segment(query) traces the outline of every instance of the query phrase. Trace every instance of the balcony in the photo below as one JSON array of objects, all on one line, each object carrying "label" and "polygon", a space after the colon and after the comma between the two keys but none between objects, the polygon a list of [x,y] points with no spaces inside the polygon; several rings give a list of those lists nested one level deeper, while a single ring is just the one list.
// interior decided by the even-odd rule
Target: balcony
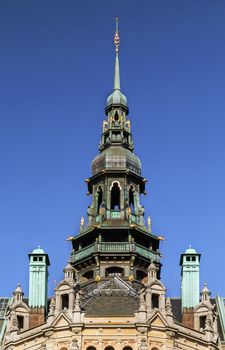
[{"label": "balcony", "polygon": [[94,243],[84,248],[83,248],[79,251],[72,253],[71,257],[73,263],[83,259],[89,256],[94,253],[136,253],[148,259],[157,262],[161,261],[160,260],[160,256],[156,253],[147,248],[140,245],[136,243],[120,242],[102,242],[98,243]]}]

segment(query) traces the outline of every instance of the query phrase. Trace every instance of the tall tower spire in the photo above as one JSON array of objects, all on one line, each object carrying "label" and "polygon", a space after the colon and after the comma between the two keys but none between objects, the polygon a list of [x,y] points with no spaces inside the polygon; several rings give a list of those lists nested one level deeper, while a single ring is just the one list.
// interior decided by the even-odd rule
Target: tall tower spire
[{"label": "tall tower spire", "polygon": [[120,40],[118,26],[118,18],[116,18],[116,28],[114,36],[115,54],[114,88],[107,100],[105,111],[107,117],[102,124],[102,131],[99,148],[100,153],[92,160],[92,176],[86,180],[88,185],[88,192],[92,197],[87,212],[88,219],[87,224],[83,223],[79,234],[72,238],[73,251],[71,255],[71,265],[76,269],[76,273],[82,284],[94,280],[99,283],[102,278],[107,279],[117,275],[129,281],[136,279],[140,281],[147,276],[147,269],[150,263],[154,263],[153,267],[157,272],[157,277],[160,277],[160,268],[159,239],[145,224],[144,216],[145,210],[141,203],[141,195],[145,193],[145,185],[146,179],[141,176],[141,162],[134,152],[130,121],[127,117],[129,112],[126,96],[121,92],[120,85],[119,52]]},{"label": "tall tower spire", "polygon": [[113,108],[111,107],[120,107],[124,110],[126,115],[127,115],[129,111],[128,110],[127,100],[126,96],[122,94],[120,87],[120,79],[119,58],[119,52],[120,38],[118,28],[118,17],[116,17],[116,28],[114,36],[115,54],[115,59],[114,80],[114,86],[113,93],[107,98],[107,102],[105,110],[108,116],[108,112]]},{"label": "tall tower spire", "polygon": [[116,54],[115,59],[115,63],[114,80],[114,90],[120,90],[120,79],[119,62],[119,48],[120,40],[118,28],[118,17],[116,17],[116,29],[114,37],[115,51]]}]

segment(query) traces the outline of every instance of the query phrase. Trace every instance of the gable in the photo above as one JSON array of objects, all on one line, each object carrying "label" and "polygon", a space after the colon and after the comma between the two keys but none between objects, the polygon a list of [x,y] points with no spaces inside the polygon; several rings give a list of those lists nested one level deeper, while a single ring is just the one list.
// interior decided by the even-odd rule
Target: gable
[{"label": "gable", "polygon": [[56,319],[53,324],[56,328],[59,327],[63,327],[68,326],[71,322],[69,318],[65,315],[62,312]]},{"label": "gable", "polygon": [[160,313],[158,310],[148,321],[149,324],[151,324],[151,326],[161,327],[166,328],[164,327],[168,326],[168,324],[166,320],[164,318]]}]

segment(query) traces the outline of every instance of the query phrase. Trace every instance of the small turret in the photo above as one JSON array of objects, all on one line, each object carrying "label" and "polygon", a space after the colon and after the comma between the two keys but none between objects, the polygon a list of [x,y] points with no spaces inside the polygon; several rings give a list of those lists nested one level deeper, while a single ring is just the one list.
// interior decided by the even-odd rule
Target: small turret
[{"label": "small turret", "polygon": [[75,271],[71,264],[69,262],[64,269],[63,272],[64,270],[64,274],[65,280],[73,280],[74,278],[74,271]]},{"label": "small turret", "polygon": [[203,288],[200,294],[201,296],[201,302],[204,303],[210,303],[211,305],[210,297],[211,293],[208,288],[206,283],[205,283]]},{"label": "small turret", "polygon": [[22,303],[23,301],[23,297],[24,293],[23,292],[20,284],[18,284],[17,287],[13,293],[14,303]]},{"label": "small turret", "polygon": [[152,281],[157,279],[157,271],[158,269],[152,261],[148,268],[148,283]]}]

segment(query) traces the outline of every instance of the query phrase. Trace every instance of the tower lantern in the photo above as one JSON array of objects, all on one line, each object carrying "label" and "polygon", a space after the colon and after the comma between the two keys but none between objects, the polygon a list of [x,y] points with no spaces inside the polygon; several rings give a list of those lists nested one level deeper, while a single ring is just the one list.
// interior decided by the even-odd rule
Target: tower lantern
[{"label": "tower lantern", "polygon": [[44,250],[39,247],[33,250],[29,257],[29,306],[35,308],[39,308],[43,307],[47,308],[48,286],[48,267],[50,264],[48,254],[45,253]]}]

